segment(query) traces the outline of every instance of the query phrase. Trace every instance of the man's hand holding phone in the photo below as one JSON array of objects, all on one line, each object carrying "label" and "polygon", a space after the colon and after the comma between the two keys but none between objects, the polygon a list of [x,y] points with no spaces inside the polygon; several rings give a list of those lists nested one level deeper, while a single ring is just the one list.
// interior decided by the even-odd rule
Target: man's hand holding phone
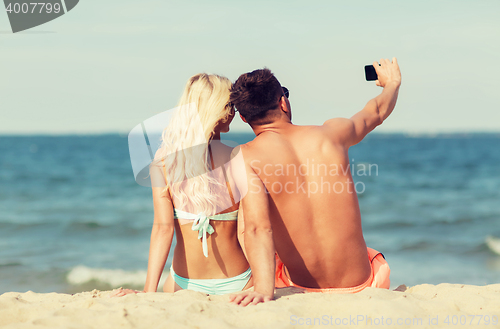
[{"label": "man's hand holding phone", "polygon": [[397,61],[398,60],[393,56],[392,62],[387,59],[381,59],[380,64],[375,61],[373,65],[377,75],[376,85],[383,87],[390,83],[397,83],[398,87],[401,83],[401,73]]}]

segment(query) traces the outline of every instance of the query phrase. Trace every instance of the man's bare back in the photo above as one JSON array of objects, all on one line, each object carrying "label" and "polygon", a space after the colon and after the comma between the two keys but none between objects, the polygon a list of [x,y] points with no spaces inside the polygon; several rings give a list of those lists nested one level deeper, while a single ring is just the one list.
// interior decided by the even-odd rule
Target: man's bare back
[{"label": "man's bare back", "polygon": [[348,149],[343,145],[331,139],[323,126],[303,126],[287,125],[283,127],[269,127],[243,148],[244,157],[250,164],[264,184],[269,194],[269,214],[274,234],[275,249],[288,270],[290,279],[298,285],[315,288],[328,287],[353,287],[366,281],[371,271],[361,225],[361,219],[357,197],[349,163]]},{"label": "man's bare back", "polygon": [[[287,92],[268,69],[258,70],[242,75],[234,84],[231,100],[239,111],[242,119],[250,124],[257,138],[241,147],[248,188],[241,202],[245,225],[244,244],[254,278],[255,293],[244,293],[233,299],[235,303],[245,305],[263,296],[272,297],[272,286],[274,282],[274,249],[284,264],[285,275],[293,284],[309,288],[348,288],[369,286],[370,277],[375,282],[373,257],[369,261],[367,248],[363,237],[360,212],[355,185],[352,178],[348,152],[349,147],[358,143],[370,132],[390,115],[395,106],[401,81],[401,76],[397,62],[394,57],[392,61],[385,59],[373,63],[379,78],[375,84],[384,88],[381,94],[368,102],[364,108],[349,119],[343,118],[330,119],[321,126],[298,126],[291,123],[292,112]],[[381,286],[388,288],[389,276],[388,268]]]}]

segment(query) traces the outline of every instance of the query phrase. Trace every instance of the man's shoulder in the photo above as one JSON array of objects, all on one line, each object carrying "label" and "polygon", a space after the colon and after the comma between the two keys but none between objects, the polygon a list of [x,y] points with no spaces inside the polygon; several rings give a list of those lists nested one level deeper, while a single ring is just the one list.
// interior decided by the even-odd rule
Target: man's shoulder
[{"label": "man's shoulder", "polygon": [[260,140],[255,141],[258,137],[255,138],[255,139],[244,144],[242,144],[238,146],[233,149],[233,155],[238,154],[242,155],[246,162],[255,158],[258,153],[263,151],[262,144],[261,146]]},{"label": "man's shoulder", "polygon": [[344,128],[350,126],[354,125],[353,124],[352,120],[347,118],[337,117],[339,118],[333,118],[326,121],[325,121],[323,125],[319,127],[330,129],[331,128]]},{"label": "man's shoulder", "polygon": [[333,142],[337,142],[343,144],[345,144],[353,133],[355,129],[354,122],[350,119],[344,118],[335,118],[327,120],[322,126],[320,126],[324,134],[330,138]]},{"label": "man's shoulder", "polygon": [[244,144],[240,145],[241,149],[248,152],[257,150],[262,149],[271,136],[268,135],[264,133],[258,135],[252,140]]},{"label": "man's shoulder", "polygon": [[341,130],[343,130],[343,126],[347,123],[342,121],[347,119],[339,118],[337,119],[331,119],[326,122],[322,125],[317,125],[297,126],[297,132],[300,137],[300,141],[310,143],[313,145],[321,144],[325,142],[336,142],[337,138],[334,137]]}]

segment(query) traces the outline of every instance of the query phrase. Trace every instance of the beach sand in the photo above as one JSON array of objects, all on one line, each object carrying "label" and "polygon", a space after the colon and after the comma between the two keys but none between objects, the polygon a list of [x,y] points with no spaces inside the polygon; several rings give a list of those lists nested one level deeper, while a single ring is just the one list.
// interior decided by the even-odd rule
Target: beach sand
[{"label": "beach sand", "polygon": [[276,300],[255,306],[239,307],[228,303],[228,296],[210,296],[194,291],[179,291],[173,294],[165,293],[144,293],[109,299],[110,291],[81,292],[73,295],[56,293],[41,294],[29,291],[25,293],[10,292],[0,295],[0,327],[5,328],[145,328],[300,328],[320,327],[429,328],[499,328],[500,306],[500,284],[481,286],[455,284],[423,285],[407,288],[404,292],[370,288],[353,295],[343,295],[312,293],[297,293],[287,288],[278,290]]}]

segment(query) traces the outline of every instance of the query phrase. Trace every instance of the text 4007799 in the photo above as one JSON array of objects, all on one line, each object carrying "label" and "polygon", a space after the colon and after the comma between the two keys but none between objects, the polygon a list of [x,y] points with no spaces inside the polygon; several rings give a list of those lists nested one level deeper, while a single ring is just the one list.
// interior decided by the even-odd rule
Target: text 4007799
[{"label": "text 4007799", "polygon": [[57,3],[53,4],[49,3],[42,3],[27,2],[23,3],[9,3],[5,10],[9,13],[15,12],[14,13],[43,13],[41,12],[50,13],[59,13],[61,10],[61,5]]}]

